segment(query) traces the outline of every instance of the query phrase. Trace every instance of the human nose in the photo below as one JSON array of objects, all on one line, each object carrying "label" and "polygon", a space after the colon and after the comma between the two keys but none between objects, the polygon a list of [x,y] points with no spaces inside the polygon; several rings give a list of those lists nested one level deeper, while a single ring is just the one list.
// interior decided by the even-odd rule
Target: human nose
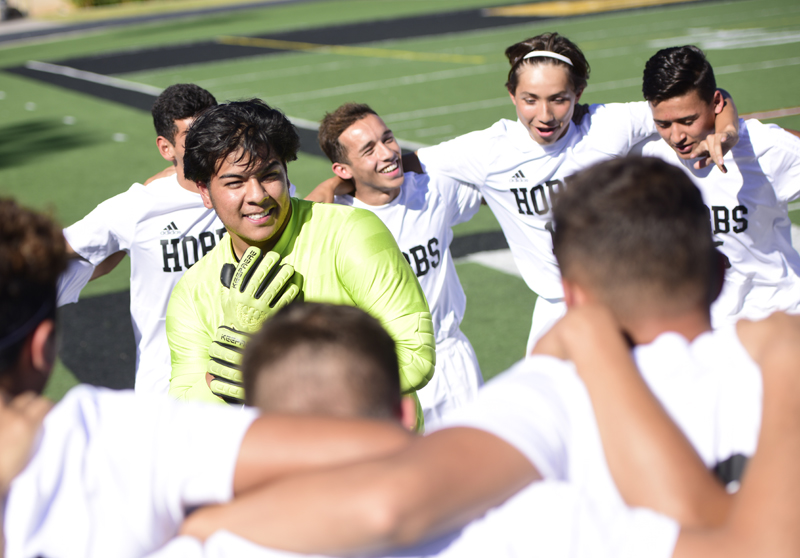
[{"label": "human nose", "polygon": [[685,130],[680,126],[676,124],[672,124],[670,131],[672,143],[677,145],[681,143],[685,140],[686,136]]},{"label": "human nose", "polygon": [[258,204],[265,199],[268,195],[264,186],[258,178],[254,176],[248,179],[246,183],[245,197],[245,201]]},{"label": "human nose", "polygon": [[377,145],[377,150],[378,154],[381,159],[386,160],[393,159],[396,154],[393,150],[386,145],[386,143],[381,141]]},{"label": "human nose", "polygon": [[545,102],[540,102],[538,106],[538,110],[537,115],[538,120],[543,123],[550,123],[553,119],[553,112],[549,103]]}]

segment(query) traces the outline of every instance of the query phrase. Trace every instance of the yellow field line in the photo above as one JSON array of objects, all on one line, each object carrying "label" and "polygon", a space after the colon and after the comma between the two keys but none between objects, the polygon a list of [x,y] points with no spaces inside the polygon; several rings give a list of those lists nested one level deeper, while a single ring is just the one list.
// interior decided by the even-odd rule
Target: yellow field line
[{"label": "yellow field line", "polygon": [[568,16],[603,12],[624,9],[690,2],[695,0],[563,0],[561,1],[547,2],[492,8],[484,10],[485,15],[494,16],[518,17],[523,16]]},{"label": "yellow field line", "polygon": [[290,41],[258,38],[227,36],[221,36],[216,38],[217,43],[244,46],[251,46],[292,51],[304,51],[376,58],[385,58],[418,61],[447,62],[466,64],[486,64],[486,58],[482,56],[450,54],[444,53],[430,53],[363,47],[356,47],[337,45],[329,45]]}]

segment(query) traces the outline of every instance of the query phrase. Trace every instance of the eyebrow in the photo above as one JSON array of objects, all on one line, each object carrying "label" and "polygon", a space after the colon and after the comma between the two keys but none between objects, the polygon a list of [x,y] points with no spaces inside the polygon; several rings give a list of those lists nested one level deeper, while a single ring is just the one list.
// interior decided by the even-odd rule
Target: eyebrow
[{"label": "eyebrow", "polygon": [[[276,159],[264,166],[259,168],[254,171],[256,174],[271,170],[277,165],[281,164]],[[225,173],[227,174],[219,175],[218,179],[237,178],[242,178],[246,175],[238,173]]]},{"label": "eyebrow", "polygon": [[693,114],[670,120],[662,120],[654,118],[654,122],[661,124],[671,123],[675,122],[679,122],[687,120],[695,119],[699,118],[699,114]]}]

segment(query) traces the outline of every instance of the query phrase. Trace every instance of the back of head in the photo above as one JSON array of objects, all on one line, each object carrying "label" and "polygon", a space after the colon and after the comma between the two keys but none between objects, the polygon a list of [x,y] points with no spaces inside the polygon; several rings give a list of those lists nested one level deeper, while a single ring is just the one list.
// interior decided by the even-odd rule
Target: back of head
[{"label": "back of head", "polygon": [[247,161],[250,168],[274,158],[285,164],[296,159],[300,144],[299,137],[294,127],[282,112],[269,106],[259,99],[222,104],[208,110],[198,117],[188,131],[185,142],[184,175],[188,180],[208,184],[220,165],[230,155],[242,151],[235,162]]},{"label": "back of head", "polygon": [[18,359],[26,338],[43,320],[55,318],[56,286],[59,274],[66,268],[66,257],[65,242],[60,228],[47,217],[21,207],[9,199],[0,199],[0,376],[10,372]]},{"label": "back of head", "polygon": [[242,370],[247,404],[268,412],[306,413],[370,418],[397,418],[400,407],[399,368],[394,341],[377,320],[355,307],[315,303],[294,303],[281,310],[266,322],[261,330],[248,344],[243,361]]},{"label": "back of head", "polygon": [[154,103],[151,111],[155,128],[157,135],[166,138],[170,143],[175,144],[175,136],[178,131],[175,121],[196,117],[201,113],[211,107],[216,106],[217,102],[213,95],[204,89],[194,84],[174,84],[165,89],[158,97]]},{"label": "back of head", "polygon": [[702,51],[694,45],[680,46],[660,50],[647,61],[644,69],[642,90],[645,99],[655,105],[663,101],[688,94],[696,90],[700,98],[708,103],[712,102],[716,87],[715,77],[711,66]]},{"label": "back of head", "polygon": [[[513,95],[517,90],[519,72],[525,65],[546,64],[563,65],[569,72],[570,82],[575,92],[580,93],[585,89],[590,73],[590,66],[580,48],[565,37],[554,32],[541,34],[510,46],[506,49],[505,54],[511,66],[506,84],[508,91]],[[553,53],[567,58],[570,62],[569,64],[561,60],[547,56],[525,57],[533,52],[540,52]]]},{"label": "back of head", "polygon": [[588,288],[620,317],[641,317],[642,312],[657,312],[674,315],[699,308],[707,311],[714,296],[716,261],[707,211],[700,192],[683,171],[658,159],[629,157],[607,161],[589,168],[568,179],[566,188],[554,205],[554,251],[564,278]]},{"label": "back of head", "polygon": [[320,147],[332,163],[349,163],[346,150],[339,141],[341,134],[354,123],[368,115],[377,113],[366,104],[346,103],[331,113],[326,113],[320,124],[318,139]]}]

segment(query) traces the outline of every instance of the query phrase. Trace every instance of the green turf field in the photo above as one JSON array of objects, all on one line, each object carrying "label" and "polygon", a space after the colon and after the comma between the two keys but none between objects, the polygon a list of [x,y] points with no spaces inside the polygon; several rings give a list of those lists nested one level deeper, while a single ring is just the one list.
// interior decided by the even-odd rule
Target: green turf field
[{"label": "green turf field", "polygon": [[[502,51],[510,44],[544,31],[558,31],[580,44],[593,68],[583,102],[639,101],[643,62],[660,47],[692,43],[704,48],[715,68],[719,85],[732,93],[741,114],[797,108],[800,85],[800,5],[794,0],[740,0],[664,7],[635,11],[580,16],[490,30],[372,44],[370,52],[295,52],[122,75],[124,79],[161,88],[177,82],[196,82],[224,100],[257,96],[284,110],[288,115],[314,121],[344,101],[369,102],[402,139],[429,145],[515,115],[504,89],[507,67]],[[2,72],[0,76],[0,195],[13,195],[26,204],[50,210],[65,226],[80,218],[101,201],[152,175],[166,165],[156,152],[151,120],[147,113]],[[144,24],[54,40],[0,46],[0,68],[32,60],[56,62],[64,57],[298,28],[499,4],[497,0],[379,1],[352,0],[291,4],[173,22]],[[521,279],[472,263],[457,266],[469,300],[463,329],[474,344],[487,379],[522,357],[534,298]],[[290,177],[303,195],[329,174],[329,165],[320,158],[304,155],[289,167]],[[125,264],[109,276],[89,285],[85,297],[127,289],[129,268]],[[456,234],[498,230],[498,224],[485,207],[473,221],[458,227]],[[57,396],[73,381],[62,366],[50,392]],[[800,115],[762,119],[800,130]],[[396,51],[418,53],[398,60]]]}]

